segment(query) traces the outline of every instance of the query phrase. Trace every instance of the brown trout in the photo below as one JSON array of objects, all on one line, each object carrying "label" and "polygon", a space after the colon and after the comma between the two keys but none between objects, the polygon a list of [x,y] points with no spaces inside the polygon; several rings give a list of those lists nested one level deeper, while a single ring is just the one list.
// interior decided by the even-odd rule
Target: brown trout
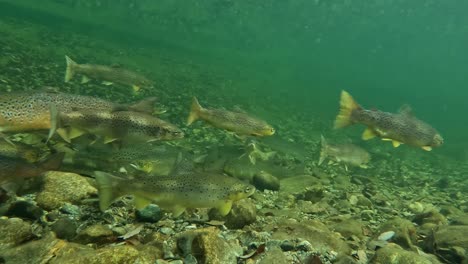
[{"label": "brown trout", "polygon": [[179,128],[172,124],[149,114],[131,111],[107,111],[84,110],[65,113],[57,113],[57,116],[52,116],[52,123],[54,124],[51,128],[51,135],[56,131],[65,141],[69,142],[73,139],[87,133],[103,137],[105,144],[117,140],[123,141],[129,143],[144,142],[148,142],[160,140],[171,140],[183,138],[184,134]]},{"label": "brown trout", "polygon": [[105,110],[109,111],[118,110],[123,110],[147,112],[152,112],[155,98],[149,98],[139,102],[137,104],[130,106],[118,104],[95,97],[47,91],[40,91],[36,92],[30,92],[10,93],[0,96],[0,132],[19,132],[39,130],[47,130],[51,128],[50,111],[51,106],[54,104],[61,113],[71,112],[77,110],[84,109]]},{"label": "brown trout", "polygon": [[385,140],[392,141],[394,147],[398,147],[401,143],[419,147],[429,152],[434,147],[442,145],[444,141],[441,135],[432,127],[428,124],[416,118],[412,113],[409,107],[403,107],[400,112],[396,114],[392,113],[384,112],[377,110],[367,110],[362,108],[346,91],[342,91],[340,103],[340,111],[335,121],[334,125],[335,129],[340,128],[359,123],[368,126],[361,137],[366,141],[377,136]]},{"label": "brown trout", "polygon": [[211,109],[203,108],[195,97],[193,97],[191,111],[188,118],[187,125],[191,124],[198,119],[201,119],[209,123],[215,127],[227,130],[235,133],[241,136],[243,135],[258,136],[269,136],[275,134],[275,129],[264,121],[250,116],[245,113],[239,112],[234,112],[221,109]]},{"label": "brown trout", "polygon": [[96,181],[98,185],[100,205],[100,209],[103,211],[107,209],[113,201],[122,196],[130,194],[134,196],[135,205],[137,209],[142,209],[152,202],[164,209],[171,211],[174,217],[178,217],[188,208],[216,208],[224,216],[230,212],[233,202],[249,197],[255,192],[255,188],[251,185],[235,178],[220,174],[201,172],[203,173],[193,172],[167,176],[143,176],[127,178],[117,177],[104,172],[95,172]]},{"label": "brown trout", "polygon": [[327,142],[325,138],[321,135],[321,148],[320,157],[318,165],[320,165],[328,158],[332,161],[344,164],[347,171],[347,165],[356,166],[363,168],[367,168],[367,164],[370,160],[370,154],[365,150],[355,145],[351,144],[331,144]]},{"label": "brown trout", "polygon": [[22,159],[0,156],[0,184],[10,181],[16,180],[20,178],[26,178],[31,177],[38,176],[47,171],[59,169],[63,159],[64,155],[63,153],[59,153],[52,155],[46,160],[42,162],[36,163],[30,163]]},{"label": "brown trout", "polygon": [[79,74],[83,75],[82,84],[90,80],[87,78],[91,78],[102,81],[107,85],[114,83],[131,86],[136,93],[142,88],[148,88],[152,86],[152,82],[145,77],[137,73],[118,67],[113,67],[101,65],[85,64],[78,64],[71,59],[67,56],[65,56],[67,65],[65,76],[65,82],[69,82],[75,74]]}]

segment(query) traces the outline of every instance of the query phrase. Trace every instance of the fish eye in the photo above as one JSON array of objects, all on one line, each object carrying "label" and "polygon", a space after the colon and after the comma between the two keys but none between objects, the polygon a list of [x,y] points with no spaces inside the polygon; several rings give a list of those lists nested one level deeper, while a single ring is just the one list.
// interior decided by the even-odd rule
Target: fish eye
[{"label": "fish eye", "polygon": [[252,188],[250,187],[246,187],[244,191],[246,193],[247,193],[251,192]]}]

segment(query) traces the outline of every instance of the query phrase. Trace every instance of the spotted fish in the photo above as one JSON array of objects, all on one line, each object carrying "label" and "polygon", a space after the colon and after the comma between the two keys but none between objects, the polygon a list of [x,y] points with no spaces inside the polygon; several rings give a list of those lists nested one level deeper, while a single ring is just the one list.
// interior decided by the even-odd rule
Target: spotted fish
[{"label": "spotted fish", "polygon": [[152,87],[152,82],[145,77],[140,74],[118,67],[113,67],[101,65],[87,64],[79,64],[77,63],[67,56],[65,56],[67,65],[66,70],[65,78],[65,82],[69,82],[75,74],[79,74],[83,75],[82,83],[86,82],[91,78],[103,81],[104,84],[109,84],[116,83],[131,86],[136,93],[143,87]]},{"label": "spotted fish", "polygon": [[362,136],[363,140],[368,140],[377,136],[385,140],[392,141],[394,147],[398,147],[401,143],[419,147],[429,152],[434,147],[442,145],[444,141],[441,135],[430,125],[418,119],[412,114],[411,109],[407,106],[401,108],[400,112],[395,114],[376,110],[367,110],[362,108],[346,91],[342,91],[340,103],[340,111],[335,121],[334,128],[340,128],[355,124],[363,124],[367,127]]},{"label": "spotted fish", "polygon": [[321,147],[320,158],[318,164],[320,166],[327,157],[331,161],[341,163],[345,165],[346,170],[348,169],[347,165],[355,166],[363,168],[367,168],[367,164],[370,160],[370,154],[365,150],[355,145],[351,144],[332,144],[328,143],[326,139],[321,135]]},{"label": "spotted fish", "polygon": [[84,109],[105,110],[109,111],[119,109],[146,112],[152,112],[155,98],[149,98],[130,106],[113,103],[99,98],[74,94],[70,94],[48,91],[39,91],[35,92],[24,92],[3,94],[0,98],[0,132],[21,132],[39,130],[47,130],[51,128],[51,115],[50,111],[51,105],[55,105],[61,113],[71,112],[75,110]]},{"label": "spotted fish", "polygon": [[184,138],[184,134],[179,128],[172,124],[149,114],[131,111],[107,111],[85,110],[63,113],[57,113],[57,116],[52,117],[54,125],[51,129],[51,135],[56,131],[65,141],[69,142],[74,138],[78,137],[84,134],[92,134],[98,136],[103,137],[105,144],[117,140],[124,141],[128,143],[147,142],[163,140],[172,140]]},{"label": "spotted fish", "polygon": [[217,208],[221,215],[226,215],[230,212],[233,202],[249,197],[255,192],[255,188],[251,185],[234,178],[221,174],[202,172],[194,172],[176,173],[169,176],[144,176],[125,178],[114,176],[104,172],[94,172],[98,186],[100,205],[102,211],[106,210],[114,200],[121,196],[130,194],[134,196],[135,205],[137,209],[142,209],[152,202],[158,205],[163,209],[171,211],[174,217],[178,217],[188,208]]},{"label": "spotted fish", "polygon": [[193,97],[191,111],[188,118],[187,125],[191,124],[198,119],[201,119],[209,123],[215,127],[227,130],[236,133],[237,135],[264,136],[270,136],[275,133],[275,129],[264,121],[250,116],[246,113],[229,111],[222,109],[211,109],[203,108],[195,97]]}]

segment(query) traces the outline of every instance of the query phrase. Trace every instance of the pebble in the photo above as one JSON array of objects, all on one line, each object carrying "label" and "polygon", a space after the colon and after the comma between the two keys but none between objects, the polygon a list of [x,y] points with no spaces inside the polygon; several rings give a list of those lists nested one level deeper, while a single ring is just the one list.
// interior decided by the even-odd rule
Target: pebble
[{"label": "pebble", "polygon": [[75,216],[79,216],[81,213],[80,207],[79,206],[68,203],[65,203],[60,209],[61,212],[67,214]]},{"label": "pebble", "polygon": [[379,235],[377,239],[380,241],[387,241],[391,239],[395,234],[395,232],[393,231],[386,231],[388,232],[384,232]]},{"label": "pebble", "polygon": [[69,240],[73,239],[76,235],[77,226],[76,222],[66,217],[58,220],[53,224],[51,226],[52,231],[55,233],[57,238]]},{"label": "pebble", "polygon": [[159,230],[162,234],[168,235],[171,235],[175,233],[173,229],[172,228],[164,227]]},{"label": "pebble", "polygon": [[282,242],[280,246],[283,251],[291,251],[295,249],[295,246],[293,242],[288,240],[286,240]]},{"label": "pebble", "polygon": [[304,240],[300,242],[299,242],[297,246],[297,250],[308,251],[312,251],[313,249],[312,245],[309,241],[305,240]]},{"label": "pebble", "polygon": [[136,213],[136,217],[138,221],[144,222],[155,223],[162,219],[163,215],[163,213],[160,208],[160,207],[154,204],[151,204],[141,210],[137,210]]}]

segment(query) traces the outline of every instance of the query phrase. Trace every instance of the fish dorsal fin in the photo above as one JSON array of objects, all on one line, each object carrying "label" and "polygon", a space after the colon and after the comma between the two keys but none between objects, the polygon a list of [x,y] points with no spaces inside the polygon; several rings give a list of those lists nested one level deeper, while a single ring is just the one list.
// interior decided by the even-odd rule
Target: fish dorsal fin
[{"label": "fish dorsal fin", "polygon": [[174,176],[179,175],[185,175],[193,173],[194,167],[193,163],[191,163],[188,159],[184,158],[182,153],[180,152],[177,157],[170,175]]},{"label": "fish dorsal fin", "polygon": [[406,104],[405,104],[400,107],[398,112],[402,115],[410,117],[414,117],[413,111],[410,105]]},{"label": "fish dorsal fin", "polygon": [[150,97],[139,101],[134,104],[127,107],[127,110],[129,110],[137,112],[152,114],[152,113],[154,109],[154,105],[158,99],[157,97]]},{"label": "fish dorsal fin", "polygon": [[247,114],[247,113],[241,106],[237,105],[235,105],[232,111],[238,113]]}]

